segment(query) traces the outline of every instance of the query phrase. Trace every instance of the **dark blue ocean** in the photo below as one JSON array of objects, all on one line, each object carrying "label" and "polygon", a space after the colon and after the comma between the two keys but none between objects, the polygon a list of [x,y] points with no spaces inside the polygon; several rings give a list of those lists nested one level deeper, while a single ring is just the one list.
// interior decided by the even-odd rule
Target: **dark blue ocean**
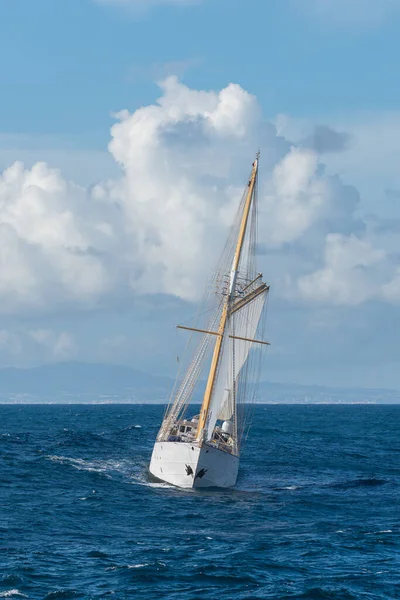
[{"label": "dark blue ocean", "polygon": [[53,406],[0,406],[0,597],[42,599],[146,598],[180,600],[293,598],[326,599],[365,599],[400,598],[400,406],[257,406],[252,431],[244,450],[237,489],[184,491],[148,481],[146,469],[163,412],[162,406],[137,405]]}]

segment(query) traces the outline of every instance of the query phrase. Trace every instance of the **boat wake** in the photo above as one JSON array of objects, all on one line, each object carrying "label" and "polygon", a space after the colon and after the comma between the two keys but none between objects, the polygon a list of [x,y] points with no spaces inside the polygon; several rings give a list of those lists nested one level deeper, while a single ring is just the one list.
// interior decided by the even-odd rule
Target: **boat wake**
[{"label": "boat wake", "polygon": [[118,474],[126,475],[130,470],[131,466],[131,462],[125,459],[117,460],[113,459],[101,460],[88,460],[55,455],[48,455],[43,458],[52,462],[71,467],[80,471],[84,471],[99,474],[109,479]]},{"label": "boat wake", "polygon": [[[164,482],[156,481],[152,481],[149,476],[148,467],[145,461],[136,462],[126,459],[88,460],[56,455],[46,455],[44,459],[60,465],[71,467],[76,470],[99,475],[110,480],[117,479],[125,483],[138,485],[155,489],[159,488],[164,489],[176,489],[174,486]],[[82,500],[90,499],[92,497],[83,497]]]}]

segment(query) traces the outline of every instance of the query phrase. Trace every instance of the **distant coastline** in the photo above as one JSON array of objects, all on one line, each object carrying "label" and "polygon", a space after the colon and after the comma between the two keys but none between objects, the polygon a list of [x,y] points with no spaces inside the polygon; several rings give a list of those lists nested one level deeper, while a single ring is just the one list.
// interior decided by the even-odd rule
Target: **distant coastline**
[{"label": "distant coastline", "polygon": [[[91,406],[149,406],[149,405],[166,407],[168,403],[162,402],[118,401],[106,401],[92,400],[80,401],[72,400],[68,402],[64,400],[55,401],[49,400],[32,399],[32,400],[17,401],[13,400],[8,401],[0,400],[0,406]],[[382,401],[378,402],[366,401],[353,402],[349,401],[337,402],[315,402],[299,401],[295,403],[291,402],[278,401],[274,402],[256,402],[256,406],[285,406],[289,407],[302,406],[382,406],[393,406],[400,405],[400,400],[396,401]],[[193,403],[192,406],[201,406],[201,403]]]},{"label": "distant coastline", "polygon": [[[172,378],[154,375],[128,367],[102,364],[64,362],[26,369],[16,368],[0,369],[0,404],[145,404],[167,404],[174,382]],[[278,383],[264,381],[259,384],[256,404],[286,404],[290,405],[305,404],[309,405],[320,404],[330,405],[339,404],[343,405],[360,404],[400,404],[400,391],[388,389],[339,388],[312,385],[305,385]],[[200,401],[199,393],[195,399]]]}]

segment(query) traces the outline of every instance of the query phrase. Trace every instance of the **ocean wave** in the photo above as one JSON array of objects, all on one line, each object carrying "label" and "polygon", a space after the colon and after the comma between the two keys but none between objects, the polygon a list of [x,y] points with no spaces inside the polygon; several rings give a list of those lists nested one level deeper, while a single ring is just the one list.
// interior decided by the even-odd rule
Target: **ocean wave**
[{"label": "ocean wave", "polygon": [[70,448],[78,448],[109,447],[115,447],[115,440],[110,439],[105,432],[96,433],[88,431],[79,431],[64,429],[56,442],[56,447]]},{"label": "ocean wave", "polygon": [[118,460],[114,459],[100,460],[88,460],[56,455],[46,455],[44,458],[49,461],[72,467],[78,470],[99,474],[109,479],[112,479],[113,473],[128,474],[132,465],[129,460],[125,459]]},{"label": "ocean wave", "polygon": [[[10,445],[8,436],[0,440],[4,482],[0,486],[1,519],[0,526],[0,598],[61,600],[97,598],[171,598],[182,600],[228,598],[254,600],[267,598],[349,600],[355,598],[396,598],[398,594],[398,558],[400,550],[400,531],[398,525],[398,496],[400,480],[397,456],[391,449],[399,446],[400,407],[374,409],[370,407],[337,408],[327,419],[327,408],[256,407],[257,427],[252,430],[241,459],[238,483],[234,489],[184,490],[148,478],[148,467],[156,433],[154,424],[161,421],[164,407],[143,406],[132,416],[132,407],[97,406],[88,408],[52,407],[17,408],[4,419],[0,409],[0,423],[4,423],[2,431],[25,439],[21,432],[29,431],[27,442]],[[319,431],[320,440],[302,446],[300,428]],[[85,439],[85,446],[73,442],[77,433]],[[276,429],[272,443],[265,430]],[[65,447],[56,445],[61,437]]]},{"label": "ocean wave", "polygon": [[359,596],[354,595],[354,594],[345,588],[341,588],[338,590],[327,589],[315,587],[316,588],[311,588],[300,594],[292,595],[293,594],[288,595],[280,596],[280,600],[307,600],[358,600]]},{"label": "ocean wave", "polygon": [[374,532],[366,532],[365,535],[377,535],[389,533],[393,533],[393,530],[389,529],[387,530],[382,530]]},{"label": "ocean wave", "polygon": [[74,590],[69,590],[59,589],[61,590],[56,590],[49,593],[44,597],[44,600],[67,600],[75,598],[79,594]]},{"label": "ocean wave", "polygon": [[385,479],[369,478],[360,478],[358,479],[354,479],[346,481],[332,483],[328,485],[333,488],[343,489],[347,489],[361,487],[373,487],[382,486],[389,483],[390,481]]},{"label": "ocean wave", "polygon": [[[2,576],[0,583],[2,585],[16,585],[23,584],[23,580],[20,576],[13,574],[6,574]],[[0,530],[0,531],[4,531],[2,530]]]}]

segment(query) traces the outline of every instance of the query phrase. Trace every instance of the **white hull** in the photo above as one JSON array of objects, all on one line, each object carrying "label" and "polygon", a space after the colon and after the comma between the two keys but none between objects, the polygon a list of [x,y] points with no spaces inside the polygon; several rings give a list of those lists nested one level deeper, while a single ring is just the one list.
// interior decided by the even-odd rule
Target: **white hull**
[{"label": "white hull", "polygon": [[182,488],[219,487],[231,487],[235,485],[237,478],[239,463],[238,457],[205,444],[201,448],[191,442],[156,442],[153,451],[149,469],[151,474],[158,479]]}]

